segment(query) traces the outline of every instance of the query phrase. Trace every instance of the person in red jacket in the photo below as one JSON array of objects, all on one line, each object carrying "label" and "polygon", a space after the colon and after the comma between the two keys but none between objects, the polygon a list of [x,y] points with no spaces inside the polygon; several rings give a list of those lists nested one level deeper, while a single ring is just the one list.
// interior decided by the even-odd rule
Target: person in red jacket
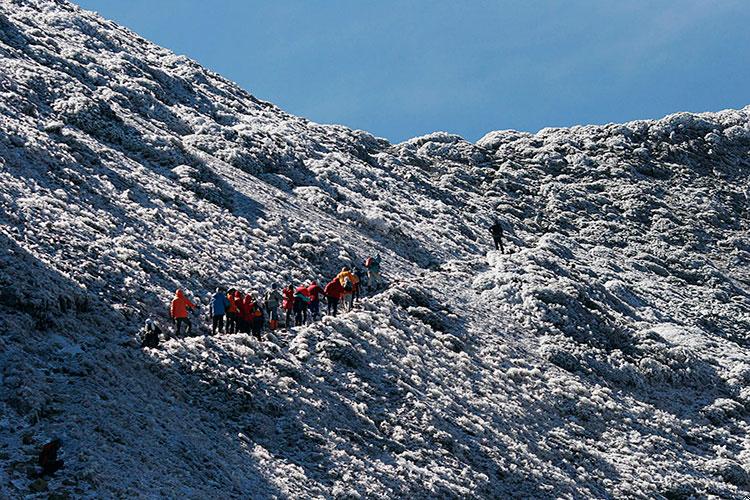
[{"label": "person in red jacket", "polygon": [[328,308],[327,306],[328,315],[332,315],[336,318],[339,302],[345,293],[346,291],[337,277],[327,284],[324,290],[324,292],[327,298]]},{"label": "person in red jacket", "polygon": [[294,286],[290,284],[290,285],[283,289],[282,292],[283,299],[282,308],[285,312],[285,328],[288,329],[292,326],[292,321],[294,305],[294,297],[295,293]]},{"label": "person in red jacket", "polygon": [[186,297],[181,289],[176,289],[175,296],[170,305],[170,316],[175,324],[175,332],[176,336],[180,336],[181,330],[181,326],[184,322],[186,326],[185,335],[190,335],[192,330],[192,326],[188,316],[188,311],[197,307]]},{"label": "person in red jacket", "polygon": [[255,303],[249,292],[243,298],[240,307],[240,333],[250,333],[253,321],[255,317],[254,311],[255,307]]},{"label": "person in red jacket", "polygon": [[308,295],[310,298],[310,302],[308,306],[309,314],[310,312],[311,321],[317,321],[320,312],[319,308],[320,304],[320,295],[324,293],[323,288],[318,285],[316,281],[312,281],[308,287],[307,286]]}]

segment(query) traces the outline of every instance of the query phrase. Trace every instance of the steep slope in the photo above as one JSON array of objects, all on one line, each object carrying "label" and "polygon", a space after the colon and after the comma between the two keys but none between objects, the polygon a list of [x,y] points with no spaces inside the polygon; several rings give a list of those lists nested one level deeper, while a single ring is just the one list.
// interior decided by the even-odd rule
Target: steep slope
[{"label": "steep slope", "polygon": [[[749,463],[748,443],[750,284],[748,225],[750,109],[701,115],[677,114],[661,120],[526,133],[495,131],[475,144],[442,132],[394,145],[361,131],[311,123],[258,100],[226,80],[95,15],[64,2],[2,0],[0,4],[0,234],[6,252],[0,255],[0,494],[16,499],[37,488],[74,497],[555,497],[747,496]],[[259,343],[247,335],[207,336],[203,327],[191,338],[167,340],[159,349],[139,351],[133,341],[144,318],[154,317],[166,327],[166,304],[177,286],[203,301],[217,284],[262,290],[272,283],[324,278],[376,251],[383,254],[389,287],[354,311]],[[52,436],[62,436],[66,467],[46,484],[28,476],[36,450]],[[486,228],[496,215],[505,222],[513,254],[490,252]]]}]

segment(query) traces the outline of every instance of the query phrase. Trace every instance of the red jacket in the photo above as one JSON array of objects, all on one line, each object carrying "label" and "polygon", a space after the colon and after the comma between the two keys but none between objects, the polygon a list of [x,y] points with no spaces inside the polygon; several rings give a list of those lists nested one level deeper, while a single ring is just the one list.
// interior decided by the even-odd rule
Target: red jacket
[{"label": "red jacket", "polygon": [[242,320],[248,322],[252,320],[254,316],[255,303],[249,294],[244,297],[239,307],[240,311],[240,316]]},{"label": "red jacket", "polygon": [[175,294],[175,298],[172,300],[170,308],[170,316],[175,319],[188,317],[188,308],[195,308],[196,306],[184,296],[182,290],[178,289]]},{"label": "red jacket", "polygon": [[331,298],[337,299],[341,299],[346,292],[340,282],[338,278],[334,278],[332,281],[327,284],[324,290],[325,295]]},{"label": "red jacket", "polygon": [[307,289],[309,298],[311,296],[311,302],[318,302],[320,294],[324,293],[324,291],[317,283],[313,282]]},{"label": "red jacket", "polygon": [[292,289],[287,287],[282,290],[283,300],[282,308],[285,310],[293,310],[294,302],[294,297],[295,291]]}]

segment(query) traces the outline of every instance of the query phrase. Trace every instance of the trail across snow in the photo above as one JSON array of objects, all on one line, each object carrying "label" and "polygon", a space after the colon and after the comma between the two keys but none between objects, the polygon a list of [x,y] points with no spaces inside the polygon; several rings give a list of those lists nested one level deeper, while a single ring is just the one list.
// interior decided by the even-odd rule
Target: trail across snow
[{"label": "trail across snow", "polygon": [[[750,297],[749,180],[750,108],[702,114],[679,113],[659,120],[525,132],[496,131],[474,144],[442,131],[395,145],[364,132],[295,118],[188,60],[67,2],[0,0],[0,355],[0,496],[11,498],[747,498],[750,463],[748,441]],[[158,349],[138,349],[135,338],[148,316],[168,329],[167,303],[178,286],[205,305],[216,285],[262,291],[271,284],[322,280],[376,252],[382,254],[387,287],[350,312],[259,342],[247,334],[209,336],[204,322],[192,337],[167,339]],[[34,478],[36,453],[52,437],[61,437],[65,467],[51,478]],[[496,216],[503,220],[510,254],[494,252],[488,228]]]}]

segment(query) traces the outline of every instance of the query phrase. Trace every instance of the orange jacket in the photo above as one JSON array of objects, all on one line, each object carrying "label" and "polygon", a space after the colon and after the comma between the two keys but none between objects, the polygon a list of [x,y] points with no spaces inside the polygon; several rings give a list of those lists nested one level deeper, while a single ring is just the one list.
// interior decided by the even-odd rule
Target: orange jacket
[{"label": "orange jacket", "polygon": [[186,298],[182,290],[178,289],[175,294],[175,298],[172,300],[170,308],[170,316],[175,319],[184,318],[188,318],[188,308],[195,308],[196,306],[190,301]]},{"label": "orange jacket", "polygon": [[235,300],[235,295],[231,294],[227,294],[227,298],[230,304],[227,310],[227,312],[231,314],[235,314],[239,312],[238,306]]}]

